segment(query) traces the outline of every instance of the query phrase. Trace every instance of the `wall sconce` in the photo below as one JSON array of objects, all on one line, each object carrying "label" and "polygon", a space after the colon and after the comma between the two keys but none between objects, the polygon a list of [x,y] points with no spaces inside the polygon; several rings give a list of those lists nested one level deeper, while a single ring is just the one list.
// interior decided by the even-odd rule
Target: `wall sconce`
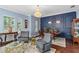
[{"label": "wall sconce", "polygon": [[60,20],[56,20],[56,23],[59,24],[61,23]]},{"label": "wall sconce", "polygon": [[50,22],[49,20],[48,24],[52,24],[51,20]]}]

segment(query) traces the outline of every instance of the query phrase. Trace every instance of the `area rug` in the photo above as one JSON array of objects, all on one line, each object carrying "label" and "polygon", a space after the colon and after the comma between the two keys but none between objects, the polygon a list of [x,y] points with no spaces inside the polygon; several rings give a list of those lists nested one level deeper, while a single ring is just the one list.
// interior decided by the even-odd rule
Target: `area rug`
[{"label": "area rug", "polygon": [[[24,53],[42,53],[37,49],[39,48],[34,47],[36,46],[32,47],[32,46],[27,49],[26,50]],[[56,49],[52,48],[51,49],[51,50],[44,53],[55,53],[56,51]]]},{"label": "area rug", "polygon": [[[31,45],[31,43],[24,43],[23,48],[24,46],[24,52],[19,52],[20,53],[42,53],[40,52],[39,51],[37,47],[36,49],[36,45]],[[0,53],[6,53],[5,51],[5,47],[9,45],[12,45],[10,44],[7,45],[2,47],[0,47]],[[52,48],[51,49],[51,50],[45,53],[55,53],[56,51],[56,49]],[[18,50],[16,49],[15,51],[9,52],[8,53],[18,53]],[[19,50],[21,51],[23,49]]]}]

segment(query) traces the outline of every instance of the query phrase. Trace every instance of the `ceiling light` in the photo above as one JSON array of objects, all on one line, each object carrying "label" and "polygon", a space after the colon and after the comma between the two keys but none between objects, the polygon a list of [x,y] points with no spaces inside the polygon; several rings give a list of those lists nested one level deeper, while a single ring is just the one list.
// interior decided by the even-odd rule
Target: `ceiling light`
[{"label": "ceiling light", "polygon": [[42,15],[40,10],[39,5],[37,5],[34,15],[36,17],[41,17],[41,15]]}]

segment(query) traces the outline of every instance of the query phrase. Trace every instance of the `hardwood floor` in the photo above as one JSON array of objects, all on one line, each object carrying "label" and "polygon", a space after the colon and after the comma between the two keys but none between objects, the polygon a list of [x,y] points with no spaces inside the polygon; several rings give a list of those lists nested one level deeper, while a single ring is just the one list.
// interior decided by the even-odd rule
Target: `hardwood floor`
[{"label": "hardwood floor", "polygon": [[62,47],[56,45],[52,45],[52,47],[56,49],[56,53],[79,53],[79,46],[74,46]]},{"label": "hardwood floor", "polygon": [[74,45],[71,43],[73,42],[68,40],[67,43],[67,47],[61,47],[53,44],[52,47],[53,48],[57,49],[56,50],[56,53],[79,53],[79,45]]}]

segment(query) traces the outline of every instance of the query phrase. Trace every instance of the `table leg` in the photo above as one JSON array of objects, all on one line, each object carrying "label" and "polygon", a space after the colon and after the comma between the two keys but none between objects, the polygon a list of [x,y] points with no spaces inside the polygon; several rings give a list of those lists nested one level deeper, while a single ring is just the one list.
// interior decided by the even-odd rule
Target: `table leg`
[{"label": "table leg", "polygon": [[18,35],[14,34],[14,40],[17,41],[17,36]]},{"label": "table leg", "polygon": [[0,42],[2,46],[2,42],[3,40],[0,36],[0,38],[1,42]]},{"label": "table leg", "polygon": [[7,35],[5,33],[5,43],[6,41]]}]

